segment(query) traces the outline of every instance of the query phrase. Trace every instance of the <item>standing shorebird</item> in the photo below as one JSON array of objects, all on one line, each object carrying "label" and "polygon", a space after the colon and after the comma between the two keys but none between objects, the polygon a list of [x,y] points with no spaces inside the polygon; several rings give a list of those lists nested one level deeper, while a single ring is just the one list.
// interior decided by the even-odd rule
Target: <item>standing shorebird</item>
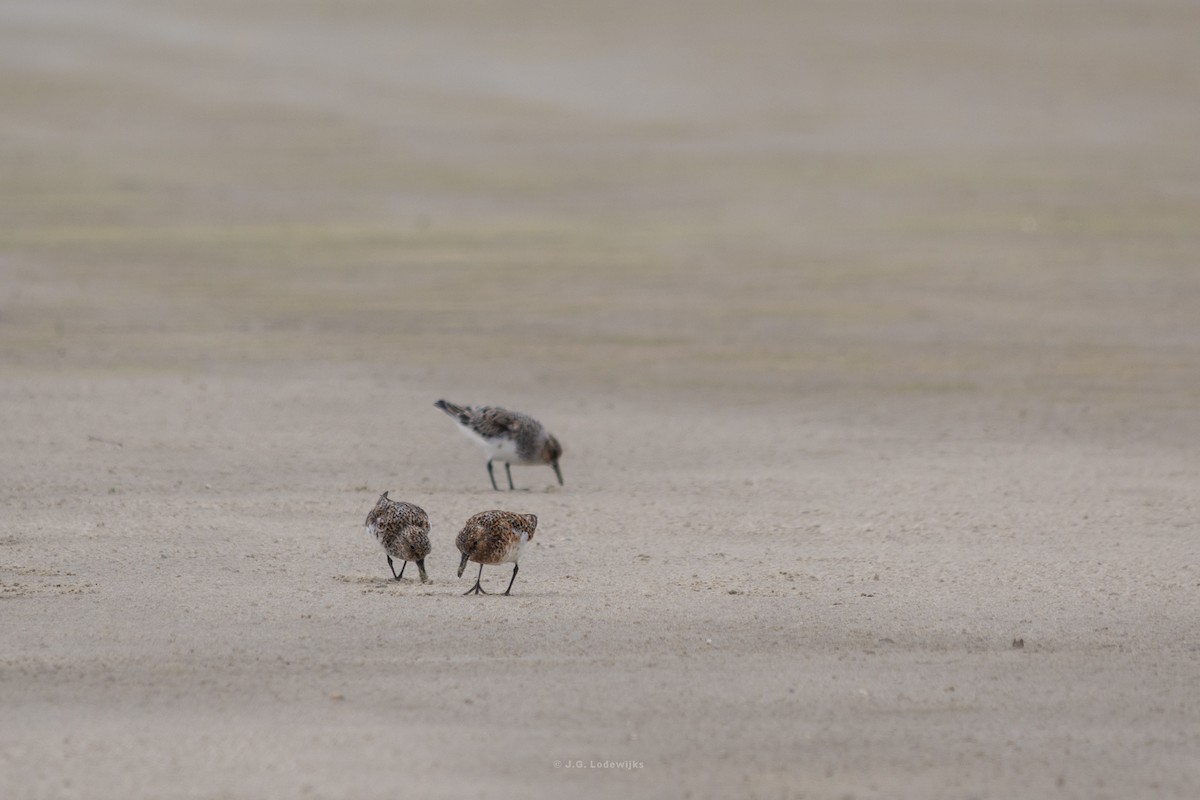
[{"label": "standing shorebird", "polygon": [[[421,583],[432,583],[426,573],[424,560],[431,550],[429,535],[430,525],[426,512],[418,506],[406,502],[389,500],[386,490],[365,520],[367,532],[375,537],[385,551],[387,561],[395,580],[400,581],[408,561],[415,561],[419,570]],[[399,575],[394,569],[393,556],[404,561]]]},{"label": "standing shorebird", "polygon": [[538,521],[536,515],[493,510],[479,513],[471,517],[457,537],[456,545],[462,555],[457,575],[461,577],[469,560],[481,564],[474,587],[464,594],[485,594],[480,582],[483,567],[486,563],[496,565],[512,561],[515,565],[505,595],[509,595],[519,568],[518,560],[522,549],[529,540],[533,539]]},{"label": "standing shorebird", "polygon": [[511,463],[521,465],[551,465],[561,486],[564,482],[558,462],[563,450],[556,438],[547,432],[541,423],[529,416],[497,407],[482,406],[478,407],[456,405],[445,400],[439,400],[434,405],[453,418],[464,433],[483,448],[488,457],[487,470],[494,489],[498,490],[493,471],[493,460],[499,460],[504,463],[510,489],[514,489],[510,468]]}]

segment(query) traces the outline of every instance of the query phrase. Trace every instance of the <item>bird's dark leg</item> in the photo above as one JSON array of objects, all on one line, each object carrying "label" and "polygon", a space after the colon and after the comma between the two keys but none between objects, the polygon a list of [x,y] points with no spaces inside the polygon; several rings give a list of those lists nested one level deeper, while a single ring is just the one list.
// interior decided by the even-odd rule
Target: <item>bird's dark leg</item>
[{"label": "bird's dark leg", "polygon": [[[390,555],[386,555],[387,562],[395,580],[399,580],[399,577],[395,571],[393,561]],[[402,569],[403,572],[403,566]]]},{"label": "bird's dark leg", "polygon": [[487,463],[487,468],[490,479],[494,490],[499,490],[494,478],[493,467],[493,462],[490,458]]},{"label": "bird's dark leg", "polygon": [[519,568],[519,564],[514,563],[514,569],[512,573],[512,577],[510,579],[510,583],[504,594],[506,596],[510,595],[511,588],[517,574]]},{"label": "bird's dark leg", "polygon": [[408,561],[403,561],[401,569],[399,575],[395,576],[397,581],[401,580],[405,569],[407,565]]},{"label": "bird's dark leg", "polygon": [[509,462],[505,462],[505,467],[509,485],[510,490],[513,490],[515,488],[512,480]]},{"label": "bird's dark leg", "polygon": [[481,562],[479,572],[476,583],[472,589],[464,593],[464,595],[477,594],[488,594],[482,588],[480,583],[483,565]]}]

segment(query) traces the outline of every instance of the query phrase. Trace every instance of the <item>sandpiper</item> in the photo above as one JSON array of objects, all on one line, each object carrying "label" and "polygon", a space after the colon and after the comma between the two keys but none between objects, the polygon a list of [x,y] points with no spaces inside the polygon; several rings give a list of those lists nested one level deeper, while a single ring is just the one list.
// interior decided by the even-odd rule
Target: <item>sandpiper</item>
[{"label": "sandpiper", "polygon": [[499,460],[504,463],[510,489],[514,489],[510,468],[510,464],[527,465],[549,464],[555,471],[559,484],[564,485],[558,462],[563,450],[557,439],[546,431],[541,423],[527,415],[497,407],[481,406],[477,407],[457,405],[440,399],[435,406],[454,418],[460,429],[483,449],[488,456],[487,469],[493,488],[498,490],[493,471],[493,460]]},{"label": "sandpiper", "polygon": [[505,595],[509,595],[519,568],[518,560],[522,549],[529,540],[533,539],[538,521],[536,515],[495,510],[477,513],[468,520],[456,540],[456,545],[462,555],[457,575],[461,577],[469,560],[481,564],[474,587],[464,594],[485,594],[480,582],[483,567],[486,563],[496,565],[512,561],[515,565]]},{"label": "sandpiper", "polygon": [[[419,570],[421,582],[427,584],[432,582],[426,574],[424,560],[431,550],[429,535],[430,525],[426,512],[418,506],[406,502],[390,500],[386,490],[365,520],[367,532],[374,536],[383,548],[395,580],[400,581],[408,561],[415,561]],[[394,570],[393,556],[404,561],[399,574]]]}]

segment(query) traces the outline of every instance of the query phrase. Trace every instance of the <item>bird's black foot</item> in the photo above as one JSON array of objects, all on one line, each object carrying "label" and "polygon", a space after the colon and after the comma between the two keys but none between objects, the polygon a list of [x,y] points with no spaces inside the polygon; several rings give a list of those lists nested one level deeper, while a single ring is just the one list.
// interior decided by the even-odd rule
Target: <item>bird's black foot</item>
[{"label": "bird's black foot", "polygon": [[[482,589],[481,580],[483,565],[481,562],[475,585],[467,592],[463,595],[478,594],[488,594]],[[465,565],[467,557],[464,553],[463,564]],[[460,575],[461,573],[461,567],[460,569]]]}]

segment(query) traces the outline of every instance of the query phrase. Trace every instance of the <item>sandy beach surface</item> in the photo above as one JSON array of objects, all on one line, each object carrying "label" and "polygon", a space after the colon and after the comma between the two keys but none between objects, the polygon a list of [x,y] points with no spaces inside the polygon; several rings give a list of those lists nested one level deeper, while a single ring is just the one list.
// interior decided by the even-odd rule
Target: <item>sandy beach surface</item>
[{"label": "sandy beach surface", "polygon": [[[1200,788],[1200,13],[1192,2],[484,2],[4,1],[0,17],[0,798],[48,798],[1196,798]],[[492,492],[481,455],[432,404],[439,398],[510,407],[537,416],[565,445],[562,488],[547,467],[513,467],[516,492]],[[493,507],[540,517],[511,596],[465,597],[453,538],[469,515]],[[362,521],[382,491],[425,507],[432,522],[431,585],[394,580]],[[483,586],[502,592],[509,568],[490,567]]]}]

